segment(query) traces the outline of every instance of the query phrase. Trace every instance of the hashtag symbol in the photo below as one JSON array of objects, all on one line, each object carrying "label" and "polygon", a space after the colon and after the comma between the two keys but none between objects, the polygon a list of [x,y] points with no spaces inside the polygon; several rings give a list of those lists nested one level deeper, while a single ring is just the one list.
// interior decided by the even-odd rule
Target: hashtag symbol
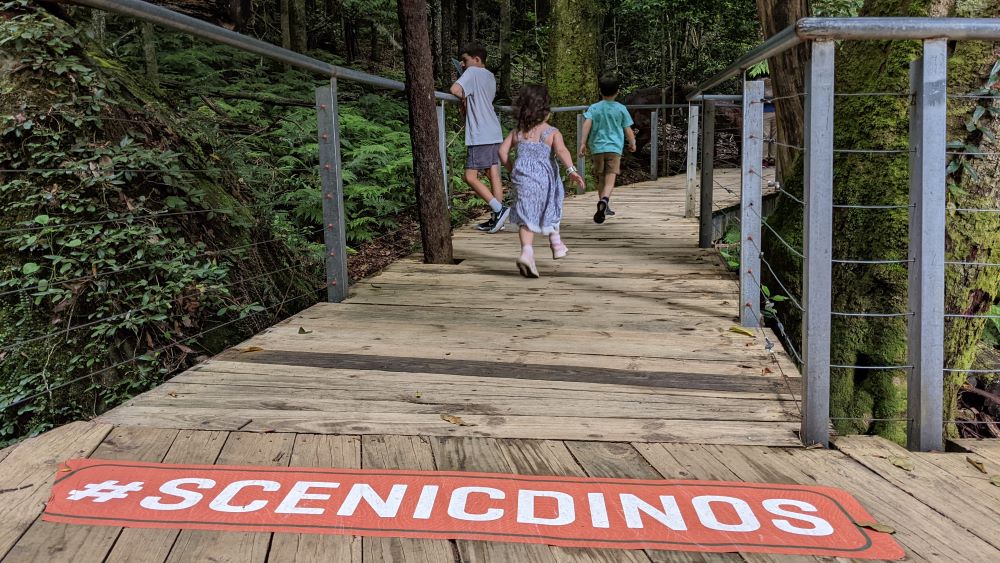
[{"label": "hashtag symbol", "polygon": [[102,483],[85,485],[83,490],[71,490],[67,499],[75,501],[89,498],[93,499],[92,502],[103,503],[113,499],[124,499],[132,492],[137,492],[142,490],[143,482],[136,482],[120,485],[117,480],[110,480]]}]

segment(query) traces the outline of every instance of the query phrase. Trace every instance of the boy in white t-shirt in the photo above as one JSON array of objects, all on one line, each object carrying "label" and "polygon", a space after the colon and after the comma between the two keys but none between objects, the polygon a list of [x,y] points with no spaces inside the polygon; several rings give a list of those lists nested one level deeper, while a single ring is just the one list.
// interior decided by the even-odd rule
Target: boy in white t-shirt
[{"label": "boy in white t-shirt", "polygon": [[[466,121],[465,141],[467,146],[467,159],[464,178],[477,195],[490,205],[492,212],[491,220],[476,226],[479,230],[495,233],[502,229],[511,210],[503,204],[503,190],[499,166],[499,148],[503,138],[500,122],[493,105],[496,89],[495,75],[484,67],[486,56],[485,48],[477,44],[470,44],[463,49],[462,60],[464,71],[450,89],[451,93],[462,100]],[[488,170],[492,190],[479,180],[479,171]]]}]

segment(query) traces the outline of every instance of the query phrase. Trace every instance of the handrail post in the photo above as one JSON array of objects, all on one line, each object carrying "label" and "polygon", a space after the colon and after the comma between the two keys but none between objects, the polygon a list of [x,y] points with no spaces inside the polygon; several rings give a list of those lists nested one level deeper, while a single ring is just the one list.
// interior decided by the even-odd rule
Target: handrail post
[{"label": "handrail post", "polygon": [[908,322],[908,360],[911,367],[907,388],[907,448],[913,451],[943,451],[944,287],[946,181],[947,39],[924,40],[922,57],[910,64],[910,81],[913,100],[910,117],[910,194],[908,298],[909,310],[913,313]]},{"label": "handrail post", "polygon": [[655,181],[658,177],[658,165],[659,141],[658,136],[659,114],[659,110],[652,110],[650,118],[650,179]]},{"label": "handrail post", "polygon": [[815,41],[811,47],[811,57],[806,72],[804,207],[803,325],[802,329],[804,369],[802,399],[801,439],[806,445],[819,444],[826,447],[829,443],[832,270],[832,234],[833,146],[835,41]]},{"label": "handrail post", "polygon": [[451,202],[449,190],[447,160],[446,123],[445,102],[441,101],[437,108],[438,134],[440,160],[441,158],[443,189],[444,187],[445,198],[450,210]]},{"label": "handrail post", "polygon": [[[577,164],[578,173],[586,180],[585,169],[586,159],[584,156],[580,156],[579,149],[581,145],[584,125],[584,116],[582,113],[578,113],[576,117],[576,128]],[[576,189],[577,194],[585,194],[586,188],[580,188],[579,185]]]},{"label": "handrail post", "polygon": [[686,173],[687,171],[685,217],[692,218],[695,216],[697,205],[698,136],[699,134],[699,106],[695,104],[689,104],[688,109],[688,121],[687,152]]},{"label": "handrail post", "polygon": [[327,302],[342,302],[348,295],[348,285],[346,238],[343,199],[343,186],[341,168],[341,158],[337,87],[337,78],[331,78],[329,85],[317,88],[316,93],[319,140],[320,166],[324,231],[327,298]]},{"label": "handrail post", "polygon": [[702,163],[700,185],[699,248],[712,248],[713,238],[713,220],[712,215],[714,180],[713,176],[715,144],[714,136],[715,122],[715,101],[705,100],[704,105],[704,118],[702,130]]},{"label": "handrail post", "polygon": [[741,236],[740,257],[740,285],[741,297],[740,320],[742,326],[754,328],[761,325],[760,300],[761,292],[760,253],[762,212],[763,116],[764,81],[760,80],[744,82],[742,148],[742,171],[740,219]]}]

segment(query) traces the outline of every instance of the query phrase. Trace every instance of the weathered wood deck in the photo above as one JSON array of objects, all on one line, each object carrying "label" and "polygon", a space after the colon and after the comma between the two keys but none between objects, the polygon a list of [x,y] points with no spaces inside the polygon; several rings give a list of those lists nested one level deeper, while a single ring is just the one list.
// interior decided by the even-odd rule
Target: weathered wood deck
[{"label": "weathered wood deck", "polygon": [[[542,278],[525,281],[513,266],[518,247],[514,232],[489,236],[467,229],[455,233],[457,266],[427,266],[409,258],[354,286],[346,304],[319,304],[93,421],[70,424],[0,452],[0,559],[7,561],[533,561],[792,561],[806,557],[563,548],[509,543],[74,526],[42,522],[40,517],[58,462],[74,457],[208,464],[459,470],[601,477],[706,479],[829,485],[849,491],[881,522],[893,527],[911,559],[941,561],[1000,561],[1000,488],[990,485],[988,475],[1000,473],[1000,450],[996,444],[968,441],[962,454],[911,454],[879,438],[839,438],[836,450],[804,450],[796,440],[798,373],[782,351],[773,356],[763,351],[762,340],[728,332],[735,321],[738,286],[714,252],[695,249],[697,220],[683,218],[683,180],[673,178],[620,189],[612,202],[619,215],[600,226],[592,224],[593,196],[568,199],[563,233],[571,254],[553,263],[544,245],[535,245]],[[890,461],[898,455],[913,460],[908,472]],[[980,473],[966,458],[983,462],[988,474]],[[443,416],[460,417],[469,427],[446,421]]]}]

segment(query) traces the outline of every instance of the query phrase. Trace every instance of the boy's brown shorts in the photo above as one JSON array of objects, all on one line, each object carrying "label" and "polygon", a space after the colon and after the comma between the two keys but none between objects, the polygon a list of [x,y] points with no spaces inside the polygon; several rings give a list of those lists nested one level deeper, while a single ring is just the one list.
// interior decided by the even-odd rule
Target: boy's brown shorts
[{"label": "boy's brown shorts", "polygon": [[620,174],[621,155],[613,152],[599,153],[592,155],[593,172],[596,178],[601,178],[607,174]]}]

